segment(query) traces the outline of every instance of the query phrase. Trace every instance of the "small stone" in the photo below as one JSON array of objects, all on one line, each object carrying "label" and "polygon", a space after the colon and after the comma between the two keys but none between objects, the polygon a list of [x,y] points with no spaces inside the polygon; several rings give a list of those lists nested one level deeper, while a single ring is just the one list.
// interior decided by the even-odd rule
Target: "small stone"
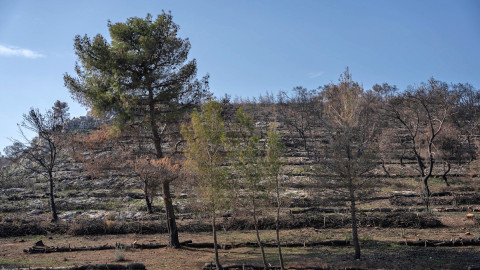
[{"label": "small stone", "polygon": [[44,213],[42,212],[44,211],[37,209],[35,210],[31,210],[33,211],[28,212],[28,215],[33,216],[39,215]]},{"label": "small stone", "polygon": [[42,240],[40,240],[38,241],[33,245],[36,246],[45,246]]},{"label": "small stone", "polygon": [[75,213],[73,212],[66,212],[62,214],[61,213],[60,218],[66,220],[70,220],[74,219],[75,215]]}]

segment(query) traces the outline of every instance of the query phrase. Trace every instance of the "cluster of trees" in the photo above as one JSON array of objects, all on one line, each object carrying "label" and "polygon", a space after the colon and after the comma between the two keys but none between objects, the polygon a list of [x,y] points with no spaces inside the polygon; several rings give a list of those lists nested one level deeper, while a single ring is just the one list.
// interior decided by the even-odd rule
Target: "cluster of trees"
[{"label": "cluster of trees", "polygon": [[[246,113],[239,107],[229,126],[222,115],[223,107],[220,102],[210,100],[203,104],[200,111],[194,110],[191,116],[191,121],[182,127],[182,134],[186,141],[185,153],[187,158],[187,166],[193,174],[196,180],[195,186],[206,211],[211,217],[215,251],[215,261],[217,268],[221,268],[218,256],[216,232],[216,218],[221,210],[232,209],[239,205],[246,209],[251,210],[257,241],[261,251],[262,259],[266,269],[268,266],[259,231],[259,222],[258,209],[265,204],[265,200],[274,198],[277,203],[276,214],[276,227],[277,243],[281,268],[284,268],[280,242],[279,225],[281,201],[281,164],[280,159],[283,154],[283,142],[273,122],[264,138],[255,130],[252,116]],[[243,196],[239,196],[239,191],[243,191]]]},{"label": "cluster of trees", "polygon": [[[190,42],[177,36],[179,28],[169,13],[162,13],[156,18],[130,18],[124,23],[108,24],[111,42],[102,36],[75,36],[74,47],[79,61],[75,68],[76,75],[64,74],[65,84],[74,98],[98,116],[114,115],[114,123],[91,132],[78,134],[66,132],[63,127],[68,118],[68,105],[57,100],[51,111],[41,114],[37,108],[25,115],[21,127],[35,132],[37,136],[31,140],[17,141],[6,149],[7,156],[31,171],[44,175],[49,184],[52,219],[57,220],[53,191],[56,166],[62,149],[77,161],[82,163],[92,178],[99,177],[107,170],[129,170],[142,181],[148,213],[153,213],[152,199],[162,191],[165,208],[170,247],[180,247],[171,193],[171,184],[182,179],[190,179],[211,218],[215,247],[216,243],[216,218],[221,210],[242,206],[251,210],[264,264],[267,265],[258,228],[258,210],[265,198],[275,199],[276,207],[277,239],[281,266],[283,267],[278,228],[280,220],[282,159],[285,143],[305,152],[313,171],[328,172],[334,177],[323,181],[325,186],[341,191],[350,204],[355,258],[360,258],[360,246],[358,241],[356,207],[360,192],[371,190],[372,178],[366,177],[375,167],[382,166],[386,175],[390,175],[385,162],[399,157],[401,165],[405,158],[413,158],[417,164],[418,176],[421,180],[425,203],[428,208],[430,195],[429,180],[433,175],[435,166],[441,165],[445,182],[452,163],[470,162],[476,158],[476,138],[479,127],[480,91],[467,84],[447,84],[434,79],[403,91],[385,83],[374,85],[368,92],[352,79],[348,67],[338,81],[313,90],[297,87],[291,93],[281,92],[276,96],[269,94],[259,99],[261,105],[270,106],[274,112],[269,130],[259,130],[254,124],[254,118],[241,109],[230,110],[248,103],[234,104],[227,97],[218,102],[213,100],[208,90],[208,75],[198,80],[196,61],[188,58]],[[294,141],[282,139],[276,127],[277,122],[284,124]],[[115,161],[101,153],[105,149],[117,153]],[[221,267],[216,249],[216,265]]]}]

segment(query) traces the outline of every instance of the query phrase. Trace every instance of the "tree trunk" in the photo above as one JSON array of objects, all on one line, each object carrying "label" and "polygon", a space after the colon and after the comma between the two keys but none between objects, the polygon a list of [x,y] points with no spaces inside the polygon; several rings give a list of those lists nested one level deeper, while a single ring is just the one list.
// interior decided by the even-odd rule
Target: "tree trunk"
[{"label": "tree trunk", "polygon": [[265,269],[269,268],[268,267],[268,263],[267,265],[264,249],[260,238],[258,227],[258,220],[256,214],[256,205],[254,196],[252,200],[253,208],[253,213],[254,223],[256,234],[257,242],[261,250],[262,258],[264,265]]},{"label": "tree trunk", "polygon": [[391,176],[385,166],[385,162],[383,158],[381,161],[382,161],[382,167],[387,177],[391,177]]},{"label": "tree trunk", "polygon": [[280,215],[280,209],[281,205],[280,198],[280,193],[279,189],[278,176],[276,176],[276,193],[277,207],[275,224],[276,226],[276,237],[278,249],[279,258],[280,266],[281,270],[284,270],[284,264],[282,252],[281,248],[279,227],[280,227],[279,223]]},{"label": "tree trunk", "polygon": [[[163,189],[163,197],[166,211],[167,225],[169,236],[169,245],[176,248],[180,247],[180,243],[178,237],[178,232],[176,224],[175,216],[170,191],[170,183],[167,181],[163,181],[162,185]],[[154,102],[153,91],[149,89],[149,103],[150,125],[153,139],[157,158],[163,158],[163,153],[161,145],[162,141],[155,118],[155,106]]]},{"label": "tree trunk", "polygon": [[49,176],[49,181],[50,199],[50,203],[52,215],[52,219],[53,221],[57,221],[58,219],[54,198],[54,190],[53,175],[51,171],[48,172]]},{"label": "tree trunk", "polygon": [[214,242],[215,260],[216,268],[218,269],[222,269],[222,267],[219,260],[218,251],[217,237],[216,230],[216,218],[215,211],[212,211],[212,227]]},{"label": "tree trunk", "polygon": [[148,214],[153,214],[152,204],[152,200],[150,200],[149,195],[148,189],[149,185],[148,178],[146,178],[145,180],[144,178],[143,184],[144,184],[143,188],[147,210]]},{"label": "tree trunk", "polygon": [[403,162],[404,156],[406,151],[406,147],[407,146],[403,145],[402,153],[400,159],[400,164],[403,168],[405,165]]},{"label": "tree trunk", "polygon": [[430,197],[431,193],[428,185],[428,181],[431,175],[432,174],[427,174],[423,179],[423,192],[424,200],[427,211],[431,210],[430,209]]},{"label": "tree trunk", "polygon": [[419,153],[414,149],[414,153],[417,161],[419,171],[421,175],[421,177],[425,177],[425,169],[426,167],[422,160],[422,159]]},{"label": "tree trunk", "polygon": [[427,174],[424,175],[423,179],[424,199],[427,211],[431,210],[430,209],[430,197],[431,193],[428,185],[428,181],[429,179],[432,175],[434,163],[434,160],[432,150],[432,143],[430,142],[428,147],[429,155],[429,165],[428,169]]},{"label": "tree trunk", "polygon": [[[442,176],[443,179],[447,187],[451,186],[450,185],[448,182],[447,178],[447,174],[450,172],[451,168],[450,163],[447,161],[445,161],[443,165],[444,172]],[[446,169],[445,167],[446,164]]]},{"label": "tree trunk", "polygon": [[145,199],[147,207],[148,214],[153,214],[153,211],[152,204],[151,200],[150,200],[148,195],[146,191],[145,194]]},{"label": "tree trunk", "polygon": [[170,247],[178,248],[180,247],[180,243],[178,237],[178,230],[176,225],[174,209],[173,206],[170,191],[170,187],[169,182],[164,182],[162,186],[163,186],[163,197],[166,210],[167,226],[169,234],[169,243]]},{"label": "tree trunk", "polygon": [[355,259],[360,259],[361,255],[361,253],[358,236],[357,221],[356,214],[356,210],[355,197],[353,183],[352,184],[353,179],[350,179],[349,188],[350,199],[351,207],[351,213],[352,233],[352,238],[354,246],[355,252]]},{"label": "tree trunk", "polygon": [[[467,140],[469,149],[475,149],[472,143],[471,136],[470,138],[471,134],[467,135]],[[470,155],[470,161],[471,163],[474,159],[475,161],[475,151],[471,151],[469,157]]]}]

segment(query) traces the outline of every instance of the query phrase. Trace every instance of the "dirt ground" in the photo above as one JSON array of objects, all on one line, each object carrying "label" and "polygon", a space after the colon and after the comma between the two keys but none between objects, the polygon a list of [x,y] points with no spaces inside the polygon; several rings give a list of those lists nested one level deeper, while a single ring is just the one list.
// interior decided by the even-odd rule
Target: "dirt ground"
[{"label": "dirt ground", "polygon": [[[441,239],[448,240],[462,238],[480,237],[480,228],[464,218],[464,213],[450,213],[441,216],[443,224],[448,225],[444,228],[422,229],[362,228],[359,230],[362,247],[362,260],[353,260],[353,250],[352,246],[342,247],[317,247],[283,248],[286,267],[331,267],[335,269],[354,267],[369,269],[467,269],[471,267],[480,267],[480,247],[408,247],[396,243],[406,239]],[[131,244],[135,241],[139,243],[167,243],[167,238],[165,234],[149,235],[128,234],[130,235],[106,235],[77,237],[62,235],[36,236],[5,238],[0,238],[0,266],[9,269],[17,267],[37,267],[116,263],[115,258],[121,256],[125,258],[124,264],[136,262],[145,264],[148,269],[201,269],[205,264],[214,260],[213,249],[182,248],[178,249],[167,248],[144,250],[113,250],[34,254],[27,254],[22,251],[32,246],[36,241],[41,240],[48,246],[98,246],[107,244],[112,245],[116,243]],[[307,242],[332,239],[341,240],[350,239],[351,230],[347,229],[301,229],[281,231],[283,241],[300,242]],[[220,259],[223,264],[246,263],[261,265],[261,258],[258,248],[237,248],[229,250],[220,250]],[[229,232],[219,232],[219,243],[241,243],[247,241],[255,241],[254,231],[231,231]],[[207,233],[181,233],[180,241],[191,240],[195,242],[212,242],[211,234]],[[273,265],[278,265],[278,257],[276,248],[266,248],[267,261]],[[275,231],[261,231],[262,241],[269,242],[275,239]]]},{"label": "dirt ground", "polygon": [[[480,226],[471,219],[466,219],[467,212],[433,212],[445,227],[420,229],[416,228],[396,228],[360,227],[359,234],[362,250],[362,260],[353,260],[354,251],[352,246],[340,247],[322,246],[318,247],[282,248],[286,267],[331,267],[331,269],[359,268],[364,269],[459,269],[480,268],[480,246],[452,247],[414,247],[399,245],[399,241],[424,239],[437,240],[449,240],[461,238],[480,238]],[[74,236],[62,234],[44,235],[0,238],[0,269],[11,269],[17,267],[39,267],[118,263],[127,264],[136,262],[145,264],[147,269],[202,269],[205,264],[214,261],[214,249],[186,248],[175,249],[167,248],[144,250],[139,249],[72,252],[39,254],[27,254],[22,251],[41,239],[46,246],[69,246],[73,247],[111,245],[118,243],[129,245],[135,242],[144,244],[153,243],[167,244],[167,234],[134,234],[112,235]],[[282,241],[291,242],[309,242],[325,240],[343,240],[351,238],[351,230],[347,228],[323,228],[319,229],[305,228],[293,230],[282,230],[281,235]],[[229,250],[220,250],[220,259],[223,264],[262,264],[259,248],[237,248]],[[220,244],[231,244],[256,241],[254,231],[221,231],[218,234]],[[213,242],[210,232],[200,233],[180,233],[180,241],[192,240],[194,243]],[[390,206],[387,200],[359,204],[359,209],[366,209]],[[278,265],[277,249],[273,248],[266,248],[267,261],[272,265]],[[263,242],[272,242],[275,238],[275,231],[265,229],[261,234]],[[436,192],[442,191],[439,184],[432,189]],[[125,257],[125,262],[115,262],[118,257]],[[392,191],[388,189],[383,194],[387,194]],[[384,188],[391,188],[390,184]],[[480,214],[475,212],[477,218]]]}]

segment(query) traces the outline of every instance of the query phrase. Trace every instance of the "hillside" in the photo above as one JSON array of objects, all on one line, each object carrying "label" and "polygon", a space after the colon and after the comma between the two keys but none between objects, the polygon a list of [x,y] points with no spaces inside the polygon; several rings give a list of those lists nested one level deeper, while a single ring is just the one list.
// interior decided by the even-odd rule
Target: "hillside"
[{"label": "hillside", "polygon": [[[58,181],[55,186],[58,206],[61,219],[67,221],[89,218],[99,220],[156,220],[163,219],[161,193],[154,200],[155,214],[147,215],[141,183],[133,171],[107,171],[106,175],[92,180],[83,166],[66,155],[55,174]],[[279,122],[279,117],[275,116],[273,105],[249,105],[244,108],[255,117],[255,124],[261,133],[265,133],[269,123],[276,120],[279,131],[287,147],[283,161],[283,177],[286,189],[283,194],[285,211],[309,211],[342,213],[348,211],[346,203],[340,199],[332,200],[333,193],[322,188],[322,179],[333,177],[313,164],[313,160],[302,147],[301,139],[297,133],[291,131],[285,122]],[[379,165],[368,177],[375,178],[376,190],[361,202],[360,209],[371,212],[418,211],[423,211],[420,195],[421,188],[415,168],[415,159],[407,156],[402,167],[397,159],[388,160],[386,166],[391,175],[388,178]],[[39,175],[27,175],[17,168],[11,176],[11,181],[5,183],[1,190],[2,217],[4,222],[14,219],[30,220],[35,219],[45,219],[48,215],[48,205],[46,183]],[[451,188],[444,186],[440,177],[442,170],[441,166],[435,167],[432,191],[443,196],[432,198],[434,206],[433,211],[465,211],[480,203],[478,192],[477,178],[472,176],[470,164],[463,164],[459,166],[454,164],[450,173]],[[174,202],[178,218],[182,220],[198,221],[200,216],[195,195],[189,187],[183,183],[173,183]],[[83,132],[96,129],[108,121],[96,119],[89,116],[72,119],[67,126],[68,131]],[[233,105],[225,113],[231,113],[236,110]],[[115,155],[106,150],[104,155]],[[401,145],[392,145],[394,149]]]}]

